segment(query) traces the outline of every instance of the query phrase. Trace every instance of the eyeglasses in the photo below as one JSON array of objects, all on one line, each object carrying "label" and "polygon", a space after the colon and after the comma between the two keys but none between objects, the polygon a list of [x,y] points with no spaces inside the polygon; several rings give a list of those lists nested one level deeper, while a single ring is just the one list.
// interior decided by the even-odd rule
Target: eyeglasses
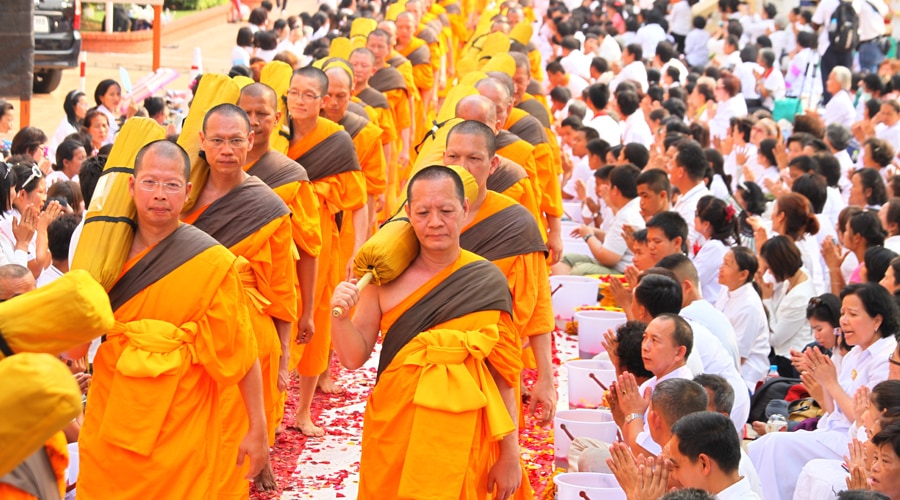
[{"label": "eyeglasses", "polygon": [[293,99],[297,99],[298,98],[305,102],[310,102],[322,97],[324,95],[317,95],[310,92],[305,92],[301,93],[296,90],[290,90],[287,92],[287,96]]},{"label": "eyeglasses", "polygon": [[173,194],[181,192],[184,188],[183,184],[176,182],[163,182],[147,179],[145,179],[138,182],[138,184],[143,191],[152,192],[156,191],[161,184],[164,191],[167,193]]},{"label": "eyeglasses", "polygon": [[31,165],[31,175],[27,179],[21,186],[21,189],[25,189],[33,180],[39,179],[43,177],[43,173],[37,165]]},{"label": "eyeglasses", "polygon": [[206,141],[210,146],[217,149],[223,147],[227,143],[231,148],[235,149],[239,149],[245,147],[248,141],[244,138],[234,138],[228,139],[218,138],[212,137],[214,138],[207,138]]}]

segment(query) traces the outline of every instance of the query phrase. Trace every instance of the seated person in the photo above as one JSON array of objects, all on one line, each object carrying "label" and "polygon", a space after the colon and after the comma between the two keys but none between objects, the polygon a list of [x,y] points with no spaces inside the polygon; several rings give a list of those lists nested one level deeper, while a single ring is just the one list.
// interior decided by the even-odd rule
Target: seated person
[{"label": "seated person", "polygon": [[683,217],[675,211],[665,211],[657,214],[646,223],[649,253],[654,264],[667,255],[678,253],[687,254],[688,226]]}]

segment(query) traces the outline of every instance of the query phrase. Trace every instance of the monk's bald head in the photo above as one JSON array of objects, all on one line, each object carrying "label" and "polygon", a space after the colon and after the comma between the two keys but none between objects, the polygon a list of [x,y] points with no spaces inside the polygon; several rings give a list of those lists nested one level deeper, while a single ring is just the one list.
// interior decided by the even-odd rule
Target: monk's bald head
[{"label": "monk's bald head", "polygon": [[476,82],[475,87],[481,95],[486,97],[496,104],[499,105],[504,106],[508,105],[511,96],[507,86],[494,78],[488,77]]},{"label": "monk's bald head", "polygon": [[495,105],[491,100],[484,96],[480,95],[469,95],[460,100],[456,107],[455,113],[457,117],[466,120],[471,120],[483,123],[489,127],[496,133],[496,122],[497,122]]},{"label": "monk's bald head", "polygon": [[145,156],[152,153],[155,160],[163,159],[176,161],[183,166],[183,174],[186,181],[190,179],[190,175],[191,161],[189,156],[183,148],[178,144],[165,139],[162,139],[151,142],[140,149],[135,159],[133,176],[137,177],[144,163]]},{"label": "monk's bald head", "polygon": [[273,109],[277,109],[278,105],[276,92],[268,85],[261,83],[253,83],[246,86],[241,89],[240,98],[248,97],[255,98],[264,98]]},{"label": "monk's bald head", "polygon": [[33,290],[36,288],[36,282],[34,277],[30,271],[25,267],[15,264],[0,265],[0,301],[5,301]]},{"label": "monk's bald head", "polygon": [[324,71],[329,80],[329,86],[331,86],[331,82],[335,81],[335,79],[346,84],[348,89],[353,87],[353,76],[349,69],[342,65],[334,65],[329,67]]}]

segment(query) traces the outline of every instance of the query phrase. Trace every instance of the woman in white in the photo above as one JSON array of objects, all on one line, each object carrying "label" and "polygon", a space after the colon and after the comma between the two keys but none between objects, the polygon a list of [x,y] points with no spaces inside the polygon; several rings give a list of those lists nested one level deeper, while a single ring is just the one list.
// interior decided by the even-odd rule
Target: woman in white
[{"label": "woman in white", "polygon": [[58,146],[64,141],[66,137],[81,130],[82,122],[89,108],[87,97],[83,92],[76,90],[72,90],[66,95],[63,106],[66,115],[61,121],[50,141],[48,156],[52,159],[56,158],[56,151]]},{"label": "woman in white", "polygon": [[48,174],[45,180],[48,188],[57,182],[64,181],[70,181],[78,182],[78,176],[82,163],[88,158],[84,148],[84,144],[74,139],[67,139],[60,144],[55,155],[54,171]]},{"label": "woman in white", "polygon": [[822,386],[821,404],[826,413],[819,422],[817,431],[805,431],[769,433],[748,445],[748,453],[760,476],[765,496],[772,499],[792,499],[801,468],[811,460],[819,458],[839,460],[846,451],[852,422],[857,419],[853,396],[863,386],[871,388],[888,377],[888,357],[896,348],[897,343],[894,336],[900,329],[897,318],[897,306],[890,294],[877,284],[863,283],[848,286],[842,293],[841,326],[847,343],[855,347],[843,358],[839,372],[831,359],[814,349],[806,350],[801,368],[801,378]]},{"label": "woman in white", "polygon": [[0,161],[0,206],[4,210],[0,214],[0,265],[15,264],[27,267],[28,257],[28,246],[34,234],[35,211],[26,211],[26,216],[18,221],[14,228],[11,221],[7,224],[6,218],[11,216],[7,214],[13,209],[13,200],[16,196],[16,174],[12,167],[6,163]]},{"label": "woman in white", "polygon": [[[858,211],[849,216],[844,226],[844,230],[840,236],[842,245],[849,253],[842,258],[841,251],[832,241],[828,240],[822,245],[822,254],[828,268],[832,286],[832,293],[839,294],[845,283],[858,283],[866,280],[861,274],[866,250],[871,247],[883,245],[886,234],[877,216],[869,211]],[[851,258],[856,264],[845,281],[842,266]]]},{"label": "woman in white", "polygon": [[710,133],[713,140],[718,139],[723,139],[727,137],[731,126],[731,119],[735,117],[742,117],[748,114],[746,103],[743,96],[740,91],[741,87],[740,80],[735,76],[730,74],[720,77],[717,82],[715,90],[715,96],[718,103],[713,117],[709,122]]},{"label": "woman in white", "polygon": [[816,50],[816,33],[801,30],[797,35],[797,43],[801,48],[791,60],[784,77],[787,90],[787,96],[800,98],[808,103],[815,103],[822,94],[822,87],[821,72],[817,65],[819,56]]},{"label": "woman in white", "polygon": [[728,249],[738,243],[738,233],[735,208],[710,194],[703,197],[698,201],[695,218],[693,222],[696,230],[700,237],[697,243],[701,246],[692,259],[698,273],[703,298],[712,303],[719,297],[723,286],[718,282],[719,268]]},{"label": "woman in white", "polygon": [[[816,292],[826,292],[830,283],[827,278],[825,270],[821,267],[820,250],[817,240],[813,236],[819,232],[819,224],[811,205],[807,198],[797,193],[789,193],[778,197],[773,208],[771,218],[773,231],[778,234],[786,236],[795,243],[801,255],[804,269],[811,280]],[[758,254],[767,238],[763,227],[755,231],[757,250]]]},{"label": "woman in white", "polygon": [[42,271],[51,264],[51,258],[48,248],[47,227],[60,213],[61,209],[58,202],[52,202],[45,213],[40,213],[46,201],[46,185],[45,180],[39,168],[35,164],[27,165],[18,164],[12,167],[16,179],[10,210],[6,212],[0,222],[0,231],[7,235],[14,235],[14,225],[21,224],[23,220],[32,220],[35,226],[35,232],[29,242],[27,266],[35,277],[39,277]]},{"label": "woman in white", "polygon": [[769,368],[768,355],[770,351],[769,338],[769,329],[765,312],[760,295],[754,286],[753,280],[758,268],[757,257],[747,247],[734,247],[726,252],[719,272],[718,281],[724,288],[715,303],[716,308],[724,313],[732,324],[737,340],[741,366],[741,375],[750,391],[755,391],[757,383],[764,378]]},{"label": "woman in white", "polygon": [[799,249],[788,237],[779,235],[770,239],[763,244],[760,250],[761,267],[766,268],[775,280],[774,286],[759,279],[758,282],[762,290],[763,302],[769,312],[769,323],[771,332],[770,341],[775,356],[771,361],[773,365],[778,365],[780,373],[785,376],[794,374],[791,367],[790,354],[792,350],[801,351],[813,339],[806,313],[809,300],[816,295],[810,279],[802,269],[802,259]]}]

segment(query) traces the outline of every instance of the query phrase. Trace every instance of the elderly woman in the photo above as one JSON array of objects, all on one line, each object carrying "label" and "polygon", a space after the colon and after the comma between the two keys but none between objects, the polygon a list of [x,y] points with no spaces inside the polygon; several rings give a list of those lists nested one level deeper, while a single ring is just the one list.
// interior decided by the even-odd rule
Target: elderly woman
[{"label": "elderly woman", "polygon": [[715,114],[709,122],[710,131],[714,141],[717,139],[721,140],[727,137],[730,131],[732,118],[746,116],[748,112],[745,99],[741,93],[741,84],[740,79],[730,73],[724,72],[717,82],[715,90],[715,96],[717,103]]},{"label": "elderly woman", "polygon": [[853,102],[853,98],[849,92],[852,82],[852,75],[850,70],[843,66],[835,66],[829,75],[825,84],[827,92],[833,95],[826,105],[822,118],[826,124],[839,123],[851,128],[856,119],[856,112]]},{"label": "elderly woman", "polygon": [[775,100],[783,98],[786,92],[786,87],[784,77],[780,71],[775,69],[776,55],[772,49],[767,48],[760,51],[756,62],[762,67],[762,73],[756,73],[757,83],[756,89],[762,100],[762,106],[769,110],[773,110]]}]

